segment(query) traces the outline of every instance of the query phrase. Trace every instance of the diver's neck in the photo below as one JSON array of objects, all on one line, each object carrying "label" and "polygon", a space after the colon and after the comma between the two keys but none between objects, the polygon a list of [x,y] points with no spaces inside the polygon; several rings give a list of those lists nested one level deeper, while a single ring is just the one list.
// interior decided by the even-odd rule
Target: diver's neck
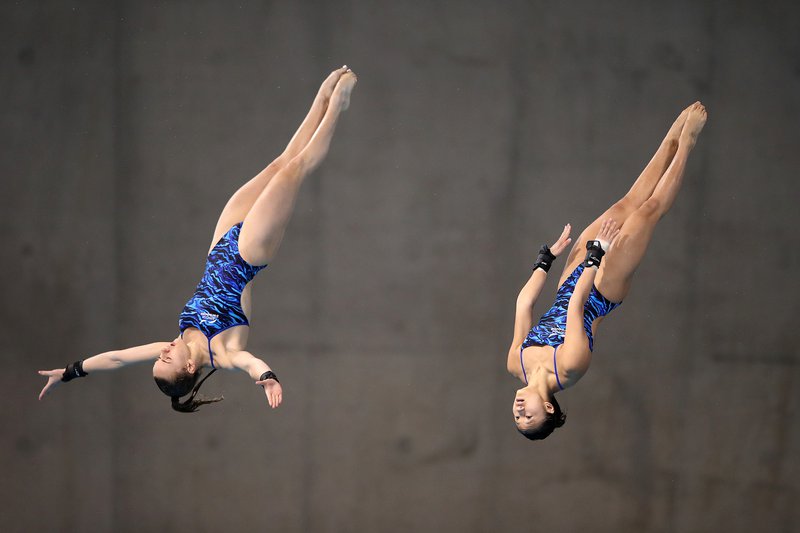
[{"label": "diver's neck", "polygon": [[541,367],[539,369],[528,376],[528,385],[524,388],[531,393],[536,394],[544,400],[547,400],[553,395],[548,383],[547,374]]},{"label": "diver's neck", "polygon": [[192,341],[188,341],[186,344],[189,351],[189,357],[197,367],[203,367],[210,366],[210,355],[208,352],[208,345],[204,343],[203,344]]}]

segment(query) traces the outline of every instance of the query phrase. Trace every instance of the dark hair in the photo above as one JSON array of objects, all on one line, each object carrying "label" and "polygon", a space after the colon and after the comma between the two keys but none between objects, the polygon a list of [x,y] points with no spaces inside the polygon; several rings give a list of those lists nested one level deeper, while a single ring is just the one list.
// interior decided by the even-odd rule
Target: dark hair
[{"label": "dark hair", "polygon": [[[173,381],[169,381],[158,378],[154,378],[157,385],[162,392],[171,397],[171,405],[174,410],[179,412],[188,413],[195,412],[200,405],[221,401],[225,397],[218,397],[210,399],[200,398],[194,399],[200,387],[207,378],[217,370],[213,369],[197,382],[201,372],[196,372],[192,374],[187,371],[182,373]],[[183,402],[180,401],[180,397],[190,393],[189,398]]]},{"label": "dark hair", "polygon": [[532,428],[525,430],[517,428],[520,433],[531,440],[542,440],[549,436],[555,429],[564,425],[566,418],[566,413],[562,412],[560,406],[553,395],[549,400],[554,407],[554,413],[545,412],[545,420],[536,428]]}]

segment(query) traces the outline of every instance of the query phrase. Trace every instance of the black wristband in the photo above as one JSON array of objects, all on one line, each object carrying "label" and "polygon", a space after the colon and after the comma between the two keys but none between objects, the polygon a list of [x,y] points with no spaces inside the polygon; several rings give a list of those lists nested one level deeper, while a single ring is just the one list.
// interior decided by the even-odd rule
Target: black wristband
[{"label": "black wristband", "polygon": [[601,245],[600,241],[596,240],[588,240],[586,247],[587,251],[585,260],[583,264],[586,267],[599,267],[601,263],[601,259],[606,254]]},{"label": "black wristband", "polygon": [[88,373],[84,371],[82,365],[84,361],[76,361],[76,362],[69,364],[66,368],[62,376],[61,381],[63,382],[67,382],[75,378],[84,377],[88,375]]},{"label": "black wristband", "polygon": [[557,258],[552,253],[547,245],[548,244],[543,244],[539,251],[539,256],[538,254],[537,260],[533,267],[533,271],[540,267],[544,272],[548,272],[553,262]]},{"label": "black wristband", "polygon": [[280,382],[276,375],[272,370],[264,372],[261,376],[260,375],[259,381],[264,381],[268,379],[273,379],[277,382],[280,383]]}]

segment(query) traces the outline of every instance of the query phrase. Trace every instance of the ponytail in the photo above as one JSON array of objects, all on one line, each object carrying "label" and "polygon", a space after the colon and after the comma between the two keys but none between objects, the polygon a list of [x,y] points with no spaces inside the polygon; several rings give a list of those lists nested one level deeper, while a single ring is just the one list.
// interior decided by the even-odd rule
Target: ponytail
[{"label": "ponytail", "polygon": [[194,385],[187,400],[181,402],[180,397],[186,394],[186,390],[193,385],[197,378],[197,374],[192,375],[188,374],[181,376],[174,382],[170,382],[156,378],[155,380],[161,391],[170,396],[172,409],[179,412],[187,413],[196,412],[200,405],[211,403],[218,402],[224,399],[222,396],[209,399],[201,397],[196,398],[199,389],[205,380],[217,370],[213,369]]}]

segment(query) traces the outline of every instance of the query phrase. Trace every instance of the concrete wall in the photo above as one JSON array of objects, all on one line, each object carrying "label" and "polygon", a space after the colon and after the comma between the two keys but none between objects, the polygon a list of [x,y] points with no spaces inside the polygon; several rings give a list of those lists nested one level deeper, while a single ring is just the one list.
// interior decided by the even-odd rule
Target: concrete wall
[{"label": "concrete wall", "polygon": [[[427,2],[50,2],[5,2],[0,9],[2,132],[0,199],[2,254],[0,342],[3,348],[0,511],[3,531],[540,531],[677,532],[795,530],[800,515],[800,358],[796,338],[798,231],[800,100],[800,8],[793,2]],[[274,413],[244,375],[215,375],[204,389],[227,399],[192,416],[176,414],[153,385],[147,366],[71,383],[40,404],[38,368],[53,368],[101,351],[175,336],[178,313],[198,280],[214,223],[228,196],[282,150],[327,72],[344,62],[359,72],[359,83],[323,168],[306,183],[280,256],[256,282],[251,349],[277,369],[285,386],[285,404]],[[710,119],[690,162],[680,199],[662,223],[626,304],[602,326],[590,374],[559,398],[569,422],[548,440],[534,445],[515,433],[507,408],[517,385],[503,369],[516,295],[538,247],[569,220],[578,231],[626,191],[680,109],[698,98],[708,105]]]}]

